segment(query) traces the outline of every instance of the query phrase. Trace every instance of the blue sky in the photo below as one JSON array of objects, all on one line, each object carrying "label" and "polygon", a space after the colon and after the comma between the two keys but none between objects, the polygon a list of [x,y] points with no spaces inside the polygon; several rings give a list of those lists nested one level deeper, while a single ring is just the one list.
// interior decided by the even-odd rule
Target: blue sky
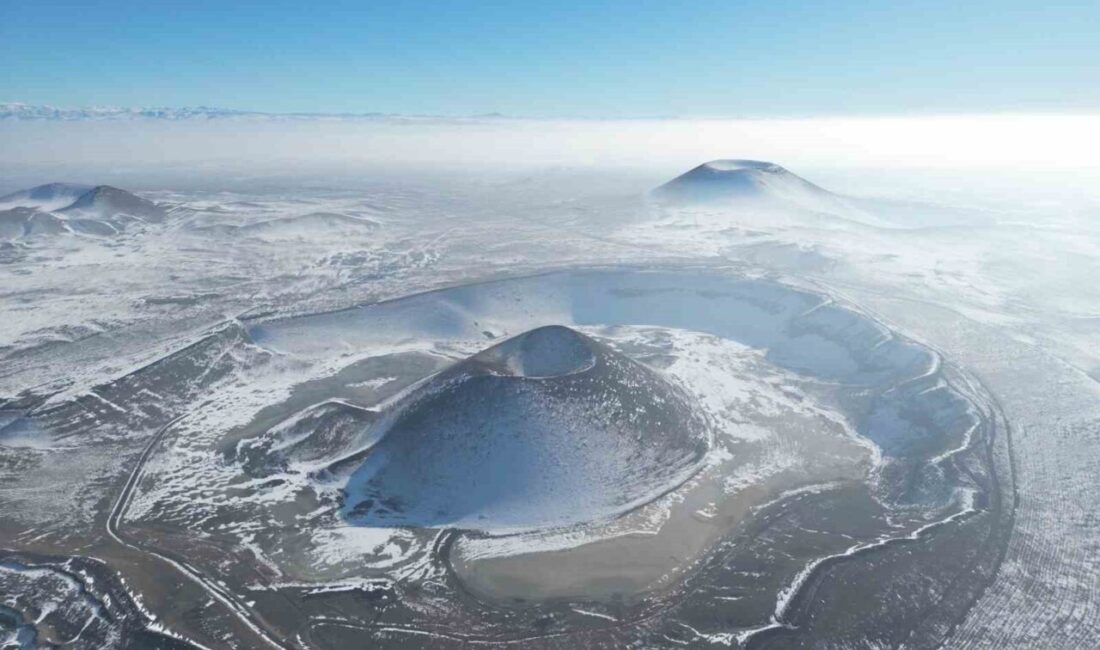
[{"label": "blue sky", "polygon": [[737,2],[461,2],[155,2],[76,2],[0,0],[0,100],[60,105],[179,106],[203,105],[278,112],[384,112],[461,115],[495,112],[541,117],[772,116],[878,115],[1010,112],[1094,112],[1100,108],[1100,1],[1048,5],[1032,0],[925,2]]}]

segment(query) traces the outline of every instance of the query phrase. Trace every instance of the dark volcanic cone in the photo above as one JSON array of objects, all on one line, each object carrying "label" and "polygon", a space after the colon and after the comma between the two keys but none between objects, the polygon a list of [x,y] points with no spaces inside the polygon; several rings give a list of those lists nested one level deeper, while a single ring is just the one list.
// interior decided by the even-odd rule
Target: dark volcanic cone
[{"label": "dark volcanic cone", "polygon": [[346,485],[345,515],[357,524],[381,526],[453,526],[490,531],[522,530],[607,519],[655,498],[685,481],[701,464],[708,448],[708,428],[685,394],[656,372],[571,329],[554,325],[529,331],[486,350],[433,377],[406,398],[380,423],[385,435]]}]

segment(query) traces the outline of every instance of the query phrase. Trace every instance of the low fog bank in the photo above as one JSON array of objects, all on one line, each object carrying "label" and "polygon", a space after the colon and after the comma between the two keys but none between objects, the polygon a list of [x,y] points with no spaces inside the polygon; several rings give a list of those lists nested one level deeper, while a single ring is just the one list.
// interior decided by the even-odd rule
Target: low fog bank
[{"label": "low fog bank", "polygon": [[[894,170],[924,170],[923,178],[950,180],[958,169],[989,170],[974,176],[1012,180],[1003,184],[1018,191],[1040,182],[1082,193],[1100,176],[1100,163],[1093,153],[1100,148],[1100,116],[993,116],[849,119],[557,121],[506,119],[433,120],[392,118],[356,121],[248,121],[14,122],[0,123],[2,191],[63,177],[71,181],[104,175],[140,185],[176,176],[182,180],[230,175],[322,175],[387,170],[395,174],[409,171],[527,173],[539,168],[596,168],[639,175],[639,183],[667,177],[708,159],[733,157],[769,160],[806,173],[818,173],[837,190],[876,193],[876,169],[889,177],[882,185],[898,191]],[[913,192],[923,192],[926,181],[919,180]]]}]

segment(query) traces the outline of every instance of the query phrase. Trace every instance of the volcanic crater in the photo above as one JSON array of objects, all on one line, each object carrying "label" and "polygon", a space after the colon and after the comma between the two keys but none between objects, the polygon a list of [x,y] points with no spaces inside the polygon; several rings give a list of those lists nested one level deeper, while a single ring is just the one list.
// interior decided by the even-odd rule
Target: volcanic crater
[{"label": "volcanic crater", "polygon": [[398,402],[377,426],[384,428],[379,441],[345,486],[344,514],[352,523],[368,526],[449,526],[498,534],[606,520],[643,504],[680,485],[702,465],[711,441],[708,423],[683,391],[656,371],[579,332],[563,326],[545,326],[510,338],[454,365],[424,382]]}]

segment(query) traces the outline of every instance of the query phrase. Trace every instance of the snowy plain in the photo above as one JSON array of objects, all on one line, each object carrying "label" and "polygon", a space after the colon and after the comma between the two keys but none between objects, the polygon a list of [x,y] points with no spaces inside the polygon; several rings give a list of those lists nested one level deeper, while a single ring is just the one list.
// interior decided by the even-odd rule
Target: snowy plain
[{"label": "snowy plain", "polygon": [[[948,647],[1088,647],[1100,634],[1100,495],[1094,481],[1100,459],[1100,195],[1092,171],[1038,147],[1037,162],[1014,159],[990,168],[995,153],[972,153],[970,167],[930,166],[931,156],[910,152],[923,168],[887,164],[882,152],[862,158],[864,167],[835,164],[836,155],[793,162],[768,156],[825,193],[773,176],[737,196],[686,202],[651,190],[715,156],[756,156],[776,127],[734,130],[726,150],[702,158],[699,145],[630,166],[640,125],[577,127],[561,150],[530,126],[493,123],[418,127],[388,165],[370,160],[320,161],[268,163],[206,160],[178,143],[181,163],[146,166],[102,159],[104,132],[79,131],[73,157],[27,152],[49,135],[43,127],[1,126],[27,160],[4,159],[4,194],[59,180],[77,183],[38,199],[16,196],[11,202],[61,213],[88,188],[108,183],[164,207],[158,218],[110,222],[117,233],[91,229],[14,236],[1,242],[0,410],[0,548],[62,555],[123,556],[100,539],[102,521],[148,440],[154,442],[124,513],[134,541],[243,588],[244,611],[280,611],[262,597],[282,588],[371,594],[379,581],[441,584],[443,571],[432,559],[441,544],[453,549],[457,573],[474,586],[508,593],[509,558],[542,552],[549,567],[600,540],[656,535],[683,497],[671,493],[620,520],[535,535],[487,537],[348,525],[333,506],[347,477],[308,454],[243,471],[240,441],[270,430],[283,438],[254,445],[268,454],[297,448],[293,425],[311,416],[359,431],[435,373],[500,341],[546,323],[570,325],[654,366],[691,395],[735,443],[707,466],[730,468],[724,453],[755,459],[724,483],[736,494],[812,463],[809,446],[776,443],[779,418],[830,431],[838,458],[831,481],[879,467],[892,442],[870,439],[828,386],[928,380],[919,391],[942,391],[933,358],[958,368],[995,405],[1009,441],[1012,524],[991,581],[939,640]],[[775,620],[688,636],[693,643],[768,643],[764,631],[781,627],[793,593],[780,590],[771,597]],[[453,165],[425,162],[416,147],[436,136],[454,151],[485,137],[499,149]],[[713,306],[731,287],[712,279],[714,275],[787,288],[788,299],[745,289],[735,312]],[[617,620],[618,612],[601,602],[579,604],[580,630]],[[560,152],[629,140],[607,160],[578,160]],[[870,339],[868,359],[850,360],[835,331]],[[636,278],[653,273],[688,274],[693,293]],[[760,497],[803,498],[817,488],[804,477]],[[815,129],[795,123],[768,153],[800,155],[788,142]],[[400,124],[355,136],[371,144],[401,142]],[[359,433],[338,439],[348,459],[377,441]],[[343,126],[305,127],[316,151]],[[164,626],[198,637],[177,611]],[[915,514],[894,536],[920,538]],[[4,565],[5,584],[21,584],[26,572]],[[139,161],[151,146],[134,138],[126,147]],[[235,560],[257,566],[246,580],[229,567]],[[680,142],[687,127],[673,124],[660,137]],[[158,440],[152,438],[169,415],[183,417]],[[695,519],[714,518],[716,504],[700,503]],[[538,154],[524,161],[512,156],[524,141]],[[164,529],[194,530],[202,543],[188,549],[188,537]],[[957,517],[968,503],[960,499],[939,515]],[[837,556],[875,542],[836,544]],[[897,368],[876,363],[893,345]],[[809,318],[788,337],[787,317]],[[235,556],[217,556],[220,542],[236,545]],[[144,606],[169,602],[153,589]],[[184,141],[183,132],[143,127]],[[380,639],[410,639],[413,629]],[[957,447],[928,452],[937,460]],[[303,139],[280,140],[280,152]],[[558,593],[578,588],[563,578]]]}]

